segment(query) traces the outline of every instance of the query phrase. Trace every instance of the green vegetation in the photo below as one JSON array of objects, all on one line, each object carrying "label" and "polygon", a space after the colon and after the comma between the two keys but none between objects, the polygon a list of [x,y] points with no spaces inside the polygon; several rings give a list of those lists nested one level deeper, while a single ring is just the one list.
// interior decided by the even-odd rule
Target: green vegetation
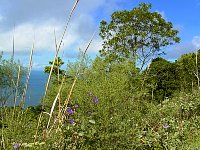
[{"label": "green vegetation", "polygon": [[[54,69],[53,67],[52,74],[54,75],[58,75],[59,74],[63,75],[64,74],[64,70],[59,69],[61,68],[61,66],[65,63],[60,59],[62,58],[58,57],[55,59]],[[50,73],[51,69],[51,66],[46,66],[44,72],[46,73]],[[53,61],[50,61],[49,64],[52,65],[53,63]]]},{"label": "green vegetation", "polygon": [[[200,52],[187,54],[184,55],[175,62],[168,61],[160,57],[156,57],[156,52],[161,52],[161,48],[174,43],[179,42],[178,31],[173,29],[172,24],[164,20],[158,13],[150,12],[151,6],[143,3],[138,7],[130,11],[113,12],[111,23],[101,22],[100,33],[104,41],[103,48],[100,52],[101,57],[97,57],[93,60],[88,59],[85,55],[87,49],[83,52],[81,60],[67,65],[67,69],[63,71],[60,67],[64,64],[61,58],[56,55],[55,60],[48,62],[52,65],[44,68],[44,71],[50,75],[50,85],[47,92],[42,101],[42,105],[35,107],[31,106],[27,108],[19,107],[1,107],[1,120],[0,125],[1,145],[1,149],[16,149],[14,150],[29,149],[60,149],[105,150],[110,149],[145,150],[172,150],[199,149],[200,142],[200,115],[199,66]],[[16,72],[8,73],[14,77],[5,78],[3,71],[0,75],[0,86],[10,86],[10,81],[19,81],[18,76],[16,79]],[[151,64],[143,70],[136,67],[136,63],[142,61],[142,66],[147,66],[146,61],[151,58]],[[1,68],[10,71],[15,69],[9,69],[9,63],[2,63]],[[131,15],[135,20],[129,20]],[[20,65],[11,65],[15,68]]]},{"label": "green vegetation", "polygon": [[22,96],[24,85],[22,82],[22,78],[25,76],[26,72],[25,68],[18,62],[19,63],[14,62],[13,59],[8,59],[10,60],[3,59],[2,54],[0,56],[0,93],[0,106],[3,107],[6,105],[14,105],[15,102],[14,102],[16,98]]},{"label": "green vegetation", "polygon": [[130,11],[117,11],[113,13],[111,19],[110,23],[103,21],[101,22],[100,31],[100,35],[103,40],[103,48],[100,52],[102,56],[105,56],[107,60],[112,61],[126,61],[127,59],[134,62],[139,61],[142,67],[150,60],[152,56],[161,53],[161,48],[171,45],[180,41],[179,37],[177,37],[178,30],[174,30],[171,22],[165,21],[159,13],[155,12],[150,12],[151,6],[150,4],[140,3],[139,7],[135,8]]}]

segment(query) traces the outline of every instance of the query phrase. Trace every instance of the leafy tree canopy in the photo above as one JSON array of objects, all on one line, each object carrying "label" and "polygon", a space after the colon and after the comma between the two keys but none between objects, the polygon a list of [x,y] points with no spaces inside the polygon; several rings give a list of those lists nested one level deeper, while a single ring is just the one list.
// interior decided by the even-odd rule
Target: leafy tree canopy
[{"label": "leafy tree canopy", "polygon": [[123,11],[117,11],[112,14],[110,22],[102,21],[100,25],[100,35],[103,40],[103,47],[100,51],[101,56],[103,56],[109,61],[124,61],[128,59],[135,63],[138,61],[140,62],[142,66],[151,59],[151,57],[155,55],[160,53],[162,48],[166,46],[171,45],[180,41],[180,38],[177,36],[178,32],[177,30],[173,29],[173,26],[171,22],[167,22],[159,13],[155,12],[150,12],[151,4],[140,3],[139,7],[134,8],[130,11],[125,10]]},{"label": "leafy tree canopy", "polygon": [[149,93],[153,94],[152,95],[152,99],[153,99],[159,102],[164,100],[165,97],[171,97],[174,92],[178,90],[179,90],[179,84],[180,81],[178,76],[177,67],[176,63],[172,63],[162,58],[158,57],[158,58],[152,60],[152,62],[148,71],[146,86],[149,88]]}]

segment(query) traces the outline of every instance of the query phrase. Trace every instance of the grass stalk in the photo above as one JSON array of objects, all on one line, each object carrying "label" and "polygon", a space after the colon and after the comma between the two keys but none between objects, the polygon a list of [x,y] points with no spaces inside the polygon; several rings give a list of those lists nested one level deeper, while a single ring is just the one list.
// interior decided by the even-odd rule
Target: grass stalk
[{"label": "grass stalk", "polygon": [[14,104],[13,117],[14,117],[16,105],[16,103],[18,95],[18,89],[20,77],[21,67],[19,64],[18,71],[17,79],[16,86],[16,90],[14,98]]},{"label": "grass stalk", "polygon": [[[70,13],[65,27],[60,41],[58,47],[56,42],[56,52],[51,68],[48,79],[46,84],[44,96],[42,101],[42,105],[43,107],[44,100],[47,94],[48,89],[50,81],[52,74],[53,69],[55,62],[55,61],[58,56],[60,49],[61,45],[62,45],[64,38],[65,35],[70,21],[74,11],[79,1],[80,0],[76,0],[76,2],[74,4],[72,9]],[[38,130],[41,122],[43,112],[41,112],[40,115],[36,130],[34,142],[35,143],[37,139]]]},{"label": "grass stalk", "polygon": [[28,87],[28,85],[29,81],[32,68],[32,60],[33,52],[35,47],[34,46],[34,41],[33,43],[32,50],[31,50],[29,62],[28,71],[27,77],[26,81],[25,86],[22,97],[20,104],[20,108],[23,108],[24,106],[26,94]]},{"label": "grass stalk", "polygon": [[[50,116],[49,119],[47,127],[48,130],[49,127],[50,119],[51,119],[53,111],[54,111],[55,105],[57,101],[57,99],[59,99],[61,92],[65,79],[66,76],[64,76],[62,80],[62,82],[60,86],[59,90],[55,99],[52,105],[51,111],[49,115]],[[59,118],[61,112],[58,112],[58,118],[59,122],[61,122],[60,120],[60,116]],[[60,105],[60,101],[59,104]],[[60,107],[61,106],[59,106],[59,107]],[[60,111],[60,108],[59,109]],[[54,123],[55,123],[55,122],[54,121]],[[53,123],[53,125],[54,125],[54,124]],[[49,133],[50,133],[50,132],[49,131]]]},{"label": "grass stalk", "polygon": [[64,118],[65,114],[64,113],[67,108],[68,104],[72,94],[77,80],[80,72],[82,62],[84,61],[85,57],[86,54],[93,40],[94,36],[96,32],[97,31],[95,31],[92,36],[92,37],[89,42],[86,48],[85,49],[84,54],[83,52],[82,58],[80,62],[75,76],[74,80],[70,89],[70,91],[67,97],[67,98],[64,103],[62,113],[62,118]]},{"label": "grass stalk", "polygon": [[[57,49],[57,40],[55,30],[54,28],[54,33],[55,45],[56,51]],[[57,78],[58,76],[58,85],[59,83],[59,73],[60,75],[59,70],[60,69],[58,65],[57,71],[58,73]],[[57,58],[57,66],[59,62],[59,61]]]},{"label": "grass stalk", "polygon": [[73,7],[69,15],[66,25],[64,29],[64,32],[63,33],[60,41],[58,47],[56,46],[57,47],[55,56],[53,61],[49,75],[46,86],[44,96],[43,100],[44,99],[45,99],[49,85],[52,74],[53,69],[55,62],[55,61],[58,56],[60,49],[61,46],[63,42],[64,38],[65,35],[70,21],[73,13],[79,1],[80,0],[76,0],[76,2],[75,2]]},{"label": "grass stalk", "polygon": [[58,98],[59,98],[60,92],[61,91],[59,91],[52,105],[51,110],[49,116],[49,120],[47,125],[47,129],[48,129],[52,115],[53,112]]},{"label": "grass stalk", "polygon": [[15,50],[15,35],[14,37],[15,33],[15,25],[14,27],[13,36],[12,47],[13,45],[12,49],[13,47],[12,52],[11,58],[12,60],[12,64],[14,62],[14,58]]}]

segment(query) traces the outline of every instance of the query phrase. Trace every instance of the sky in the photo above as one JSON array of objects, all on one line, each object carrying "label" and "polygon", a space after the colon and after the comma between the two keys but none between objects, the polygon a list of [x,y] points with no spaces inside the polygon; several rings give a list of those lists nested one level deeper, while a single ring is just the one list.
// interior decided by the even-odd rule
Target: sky
[{"label": "sky", "polygon": [[[130,10],[138,6],[139,3],[143,2],[152,4],[152,11],[155,11],[161,14],[167,21],[171,21],[175,28],[179,30],[179,35],[181,39],[181,43],[165,48],[164,50],[166,54],[164,57],[169,60],[174,60],[179,58],[183,54],[196,51],[200,46],[200,0],[168,0],[164,1],[154,0],[80,0],[74,12],[65,36],[60,50],[60,54],[65,62],[74,60],[78,58],[79,51],[84,50],[91,37],[95,30],[97,32],[87,54],[93,59],[101,48],[102,41],[98,34],[99,26],[100,22],[103,20],[109,21],[112,13],[119,10]],[[76,0],[0,0],[0,51],[3,51],[3,55],[8,58],[11,56],[13,44],[13,34],[15,41],[15,60],[19,59],[22,64],[27,65],[29,60],[29,55],[34,41],[35,45],[33,59],[33,69],[37,70],[41,70],[55,57],[55,41],[54,30],[58,44],[60,40],[69,14]]]}]

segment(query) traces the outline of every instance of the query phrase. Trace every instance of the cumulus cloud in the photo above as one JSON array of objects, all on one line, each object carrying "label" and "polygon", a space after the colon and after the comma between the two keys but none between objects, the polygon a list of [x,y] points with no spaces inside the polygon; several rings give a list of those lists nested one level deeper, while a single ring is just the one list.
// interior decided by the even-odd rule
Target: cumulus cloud
[{"label": "cumulus cloud", "polygon": [[[60,38],[62,35],[64,27],[64,24],[60,24],[56,23],[56,20],[51,20],[42,23],[38,25],[39,24],[26,23],[16,26],[14,30],[10,30],[6,32],[2,32],[0,35],[0,50],[2,50],[6,52],[11,52],[12,50],[12,39],[14,34],[15,42],[15,46],[16,52],[20,53],[29,51],[31,48],[34,41],[35,45],[35,51],[55,51],[55,40],[54,31],[55,29],[57,40],[57,45],[60,41]],[[71,23],[65,37],[63,41],[62,49],[68,50],[72,51],[73,50],[77,51],[81,47],[83,43],[87,42],[92,35],[95,29],[94,22],[94,20],[89,16],[85,15],[81,15],[78,19]],[[99,44],[96,44],[99,40],[97,36],[95,40],[94,38],[95,45],[98,45],[97,49],[99,48]],[[95,49],[93,46],[93,51],[95,51]]]},{"label": "cumulus cloud", "polygon": [[[62,35],[67,17],[75,1],[55,0],[45,0],[41,1],[37,0],[36,1],[32,0],[20,0],[16,1],[8,0],[1,0],[0,3],[0,51],[4,51],[6,53],[10,53],[12,50],[12,39],[14,34],[15,40],[15,49],[17,54],[28,54],[31,48],[34,40],[35,46],[35,52],[44,51],[55,51],[54,29],[56,31],[57,43]],[[104,0],[81,0],[78,5],[73,16],[68,29],[61,48],[66,50],[68,54],[72,51],[78,51],[79,48],[83,48],[90,38],[95,30],[98,29],[99,23],[96,19],[94,11],[102,10],[101,13],[110,12],[116,8],[118,2],[123,0],[112,0],[108,1]],[[97,35],[94,39],[90,49],[92,53],[97,52],[101,47],[101,39]]]},{"label": "cumulus cloud", "polygon": [[[64,22],[67,16],[71,10],[75,1],[76,0],[65,1],[67,0],[19,0],[15,1],[11,0],[1,0],[0,3],[0,14],[5,18],[7,18],[4,22],[0,24],[1,29],[8,30],[13,27],[14,23],[17,27],[17,25],[28,22],[41,24],[40,23],[50,19],[55,19],[59,22]],[[101,9],[101,13],[108,11],[110,12],[116,8],[116,3],[123,0],[108,0],[110,1],[104,0],[81,0],[77,6],[73,17],[72,20],[76,20],[78,16],[83,14],[87,14],[94,17],[95,13],[93,13],[99,9]]]},{"label": "cumulus cloud", "polygon": [[[33,41],[35,45],[34,58],[34,63],[33,68],[41,68],[44,63],[48,64],[48,61],[52,60],[54,56],[55,52],[55,44],[54,31],[55,29],[57,40],[57,45],[60,41],[65,25],[67,19],[75,0],[65,1],[67,0],[19,0],[15,1],[11,0],[0,0],[0,51],[4,51],[4,53],[8,54],[12,53],[12,44],[13,34],[15,39],[15,50],[16,58],[21,58],[26,64],[28,61],[28,56],[32,47]],[[124,5],[124,0],[80,0],[76,8],[72,17],[61,47],[61,54],[64,49],[64,54],[63,59],[77,58],[78,52],[79,54],[79,49],[84,50],[92,36],[93,32],[99,28],[99,22],[102,20],[108,20],[113,11],[117,10],[121,10],[120,5],[122,2]],[[89,49],[88,52],[89,55],[95,56],[101,48],[102,41],[97,32]],[[127,4],[133,3],[132,0],[126,0]]]}]

